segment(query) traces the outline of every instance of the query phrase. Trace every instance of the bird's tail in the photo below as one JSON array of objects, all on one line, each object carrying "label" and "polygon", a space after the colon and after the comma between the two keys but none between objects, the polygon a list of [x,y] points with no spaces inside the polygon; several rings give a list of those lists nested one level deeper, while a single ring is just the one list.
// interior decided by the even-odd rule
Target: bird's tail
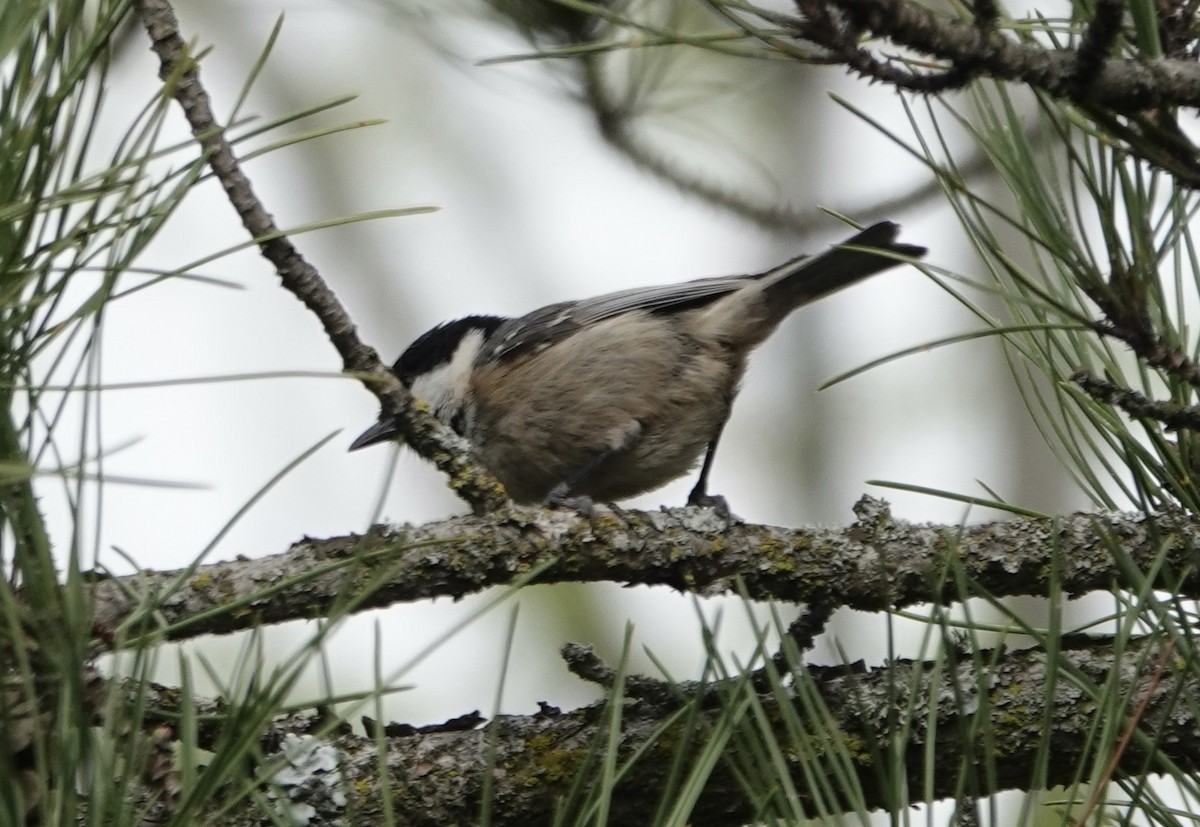
[{"label": "bird's tail", "polygon": [[798,307],[837,291],[877,273],[903,263],[898,257],[919,258],[927,252],[925,247],[895,242],[900,226],[891,222],[879,222],[867,228],[820,255],[794,259],[762,274],[768,305],[778,309],[781,317]]},{"label": "bird's tail", "polygon": [[759,289],[748,286],[730,293],[727,298],[712,303],[697,322],[713,339],[746,348],[760,344],[795,309],[879,272],[903,263],[901,258],[918,258],[926,252],[924,247],[894,242],[900,227],[892,222],[881,222],[866,229],[820,255],[797,258],[748,279]]}]

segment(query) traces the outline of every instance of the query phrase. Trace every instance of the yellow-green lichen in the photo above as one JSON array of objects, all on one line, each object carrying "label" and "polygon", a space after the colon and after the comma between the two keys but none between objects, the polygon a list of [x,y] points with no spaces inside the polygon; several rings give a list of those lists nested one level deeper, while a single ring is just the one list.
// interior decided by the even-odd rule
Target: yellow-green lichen
[{"label": "yellow-green lichen", "polygon": [[526,752],[532,755],[532,760],[525,765],[528,773],[525,783],[530,786],[544,783],[563,784],[573,780],[586,760],[587,750],[583,748],[572,748],[556,747],[557,737],[549,734],[531,736],[526,742]]},{"label": "yellow-green lichen", "polygon": [[774,572],[791,574],[797,571],[797,559],[790,546],[776,540],[767,540],[759,543],[755,553],[768,563]]},{"label": "yellow-green lichen", "polygon": [[539,755],[538,764],[543,775],[545,781],[556,784],[569,782],[574,779],[582,766],[586,757],[586,750],[580,749],[566,749],[560,748],[549,750]]},{"label": "yellow-green lichen", "polygon": [[[999,734],[1003,735],[1029,726],[1035,711],[1026,704],[1017,701],[1024,696],[1025,687],[1021,682],[1015,681],[996,689],[991,694],[992,718],[994,726]],[[997,739],[997,750],[1003,739]]]},{"label": "yellow-green lichen", "polygon": [[839,733],[843,747],[851,759],[857,764],[863,766],[871,766],[872,762],[872,752],[865,739],[858,734],[839,729]]}]

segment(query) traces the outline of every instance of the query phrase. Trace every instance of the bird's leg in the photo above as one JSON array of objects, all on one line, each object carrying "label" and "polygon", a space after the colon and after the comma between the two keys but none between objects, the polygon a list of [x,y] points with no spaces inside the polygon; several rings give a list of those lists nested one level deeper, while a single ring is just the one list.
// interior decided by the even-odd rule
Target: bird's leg
[{"label": "bird's leg", "polygon": [[729,518],[731,514],[726,498],[720,495],[709,494],[707,490],[709,476],[719,442],[725,426],[729,418],[730,406],[727,405],[725,413],[712,438],[708,445],[698,481],[690,493],[688,499],[688,505],[711,508],[723,516]]},{"label": "bird's leg", "polygon": [[550,507],[565,507],[576,511],[583,516],[590,518],[594,511],[594,503],[590,496],[571,494],[583,483],[606,461],[612,457],[629,450],[636,442],[642,432],[641,424],[635,422],[604,449],[592,457],[550,490],[542,504]]}]

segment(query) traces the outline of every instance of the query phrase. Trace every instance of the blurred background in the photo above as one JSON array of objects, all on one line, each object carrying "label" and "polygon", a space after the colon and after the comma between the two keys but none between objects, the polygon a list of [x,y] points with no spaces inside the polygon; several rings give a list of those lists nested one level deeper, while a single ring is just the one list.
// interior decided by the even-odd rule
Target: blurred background
[{"label": "blurred background", "polygon": [[[349,224],[293,237],[351,311],[365,340],[390,361],[416,336],[437,322],[472,312],[519,314],[542,304],[635,286],[759,270],[845,238],[847,227],[817,210],[826,206],[864,223],[886,217],[903,224],[902,240],[929,246],[928,262],[972,278],[973,256],[937,194],[881,216],[877,206],[929,186],[929,173],[888,137],[838,103],[837,95],[908,140],[913,131],[897,93],[830,69],[780,61],[734,59],[699,50],[647,49],[611,56],[604,83],[629,108],[637,140],[672,169],[804,219],[806,231],[773,229],[675,187],[605,141],[582,98],[575,61],[488,62],[532,51],[520,29],[485,3],[178,2],[177,3],[183,34],[203,50],[202,78],[225,122],[281,13],[282,30],[241,111],[267,121],[351,93],[355,100],[284,129],[293,136],[321,126],[382,118],[386,122],[291,146],[246,163],[258,194],[284,229],[389,207],[437,206],[433,214]],[[465,512],[436,471],[406,452],[384,447],[348,454],[345,447],[379,412],[373,397],[354,381],[338,377],[339,361],[313,317],[281,287],[266,261],[247,249],[195,268],[241,289],[174,280],[114,302],[106,313],[102,378],[109,383],[291,371],[328,372],[328,378],[278,378],[106,392],[102,409],[107,475],[204,487],[108,484],[84,510],[94,532],[97,563],[117,573],[188,565],[271,478],[317,441],[340,433],[281,480],[222,536],[205,560],[280,553],[303,536],[324,537],[366,530],[377,511],[387,521],[420,523]],[[957,524],[996,516],[949,500],[867,485],[880,479],[1009,500],[1048,513],[1085,507],[1043,444],[1013,385],[999,347],[991,339],[910,355],[818,393],[823,381],[880,356],[982,326],[949,293],[914,268],[905,266],[797,313],[755,356],[716,461],[711,484],[744,520],[788,526],[849,524],[854,502],[865,493],[887,498],[899,519]],[[355,617],[337,633],[324,679],[317,668],[297,699],[368,689],[379,675],[413,687],[387,699],[388,717],[420,725],[491,706],[502,663],[508,607],[521,605],[502,710],[530,713],[538,700],[569,708],[599,695],[566,672],[556,651],[564,641],[593,643],[609,661],[618,659],[626,623],[634,624],[633,668],[655,674],[647,648],[678,678],[694,677],[704,662],[697,612],[721,621],[721,646],[747,659],[753,643],[740,600],[696,600],[669,590],[604,585],[531,587],[421,656],[495,595],[396,607]],[[176,214],[143,263],[169,270],[243,243],[246,236],[220,188],[209,181]],[[113,145],[131,116],[158,92],[157,63],[142,31],[130,30],[109,79],[110,103],[97,141]],[[882,659],[887,652],[879,618],[838,613],[811,660]],[[160,678],[177,681],[180,655],[202,652],[219,670],[246,642],[236,636],[163,650]],[[284,662],[311,637],[311,625],[293,624],[268,631],[266,650]],[[694,480],[689,477],[628,504],[640,508],[682,504]],[[70,525],[64,502],[46,485],[44,503],[55,525]],[[281,137],[273,133],[239,147],[242,153]],[[182,116],[172,116],[180,142],[188,138]]]}]

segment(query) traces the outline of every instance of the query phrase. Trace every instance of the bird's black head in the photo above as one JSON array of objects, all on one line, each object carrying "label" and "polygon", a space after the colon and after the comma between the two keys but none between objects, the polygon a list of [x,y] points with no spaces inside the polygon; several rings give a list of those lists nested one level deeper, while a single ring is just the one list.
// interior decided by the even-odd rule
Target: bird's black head
[{"label": "bird's black head", "polygon": [[453,357],[464,336],[473,331],[480,331],[485,339],[508,319],[502,317],[487,315],[473,315],[438,325],[420,336],[405,350],[393,365],[393,371],[402,383],[410,389],[415,379],[449,362]]},{"label": "bird's black head", "polygon": [[[396,376],[416,397],[428,404],[433,414],[461,435],[464,427],[464,402],[468,387],[473,358],[487,338],[508,319],[495,316],[475,315],[438,325],[417,338],[395,362],[392,369]],[[388,418],[380,420],[352,443],[350,451],[393,439],[400,433],[396,420]]]}]

